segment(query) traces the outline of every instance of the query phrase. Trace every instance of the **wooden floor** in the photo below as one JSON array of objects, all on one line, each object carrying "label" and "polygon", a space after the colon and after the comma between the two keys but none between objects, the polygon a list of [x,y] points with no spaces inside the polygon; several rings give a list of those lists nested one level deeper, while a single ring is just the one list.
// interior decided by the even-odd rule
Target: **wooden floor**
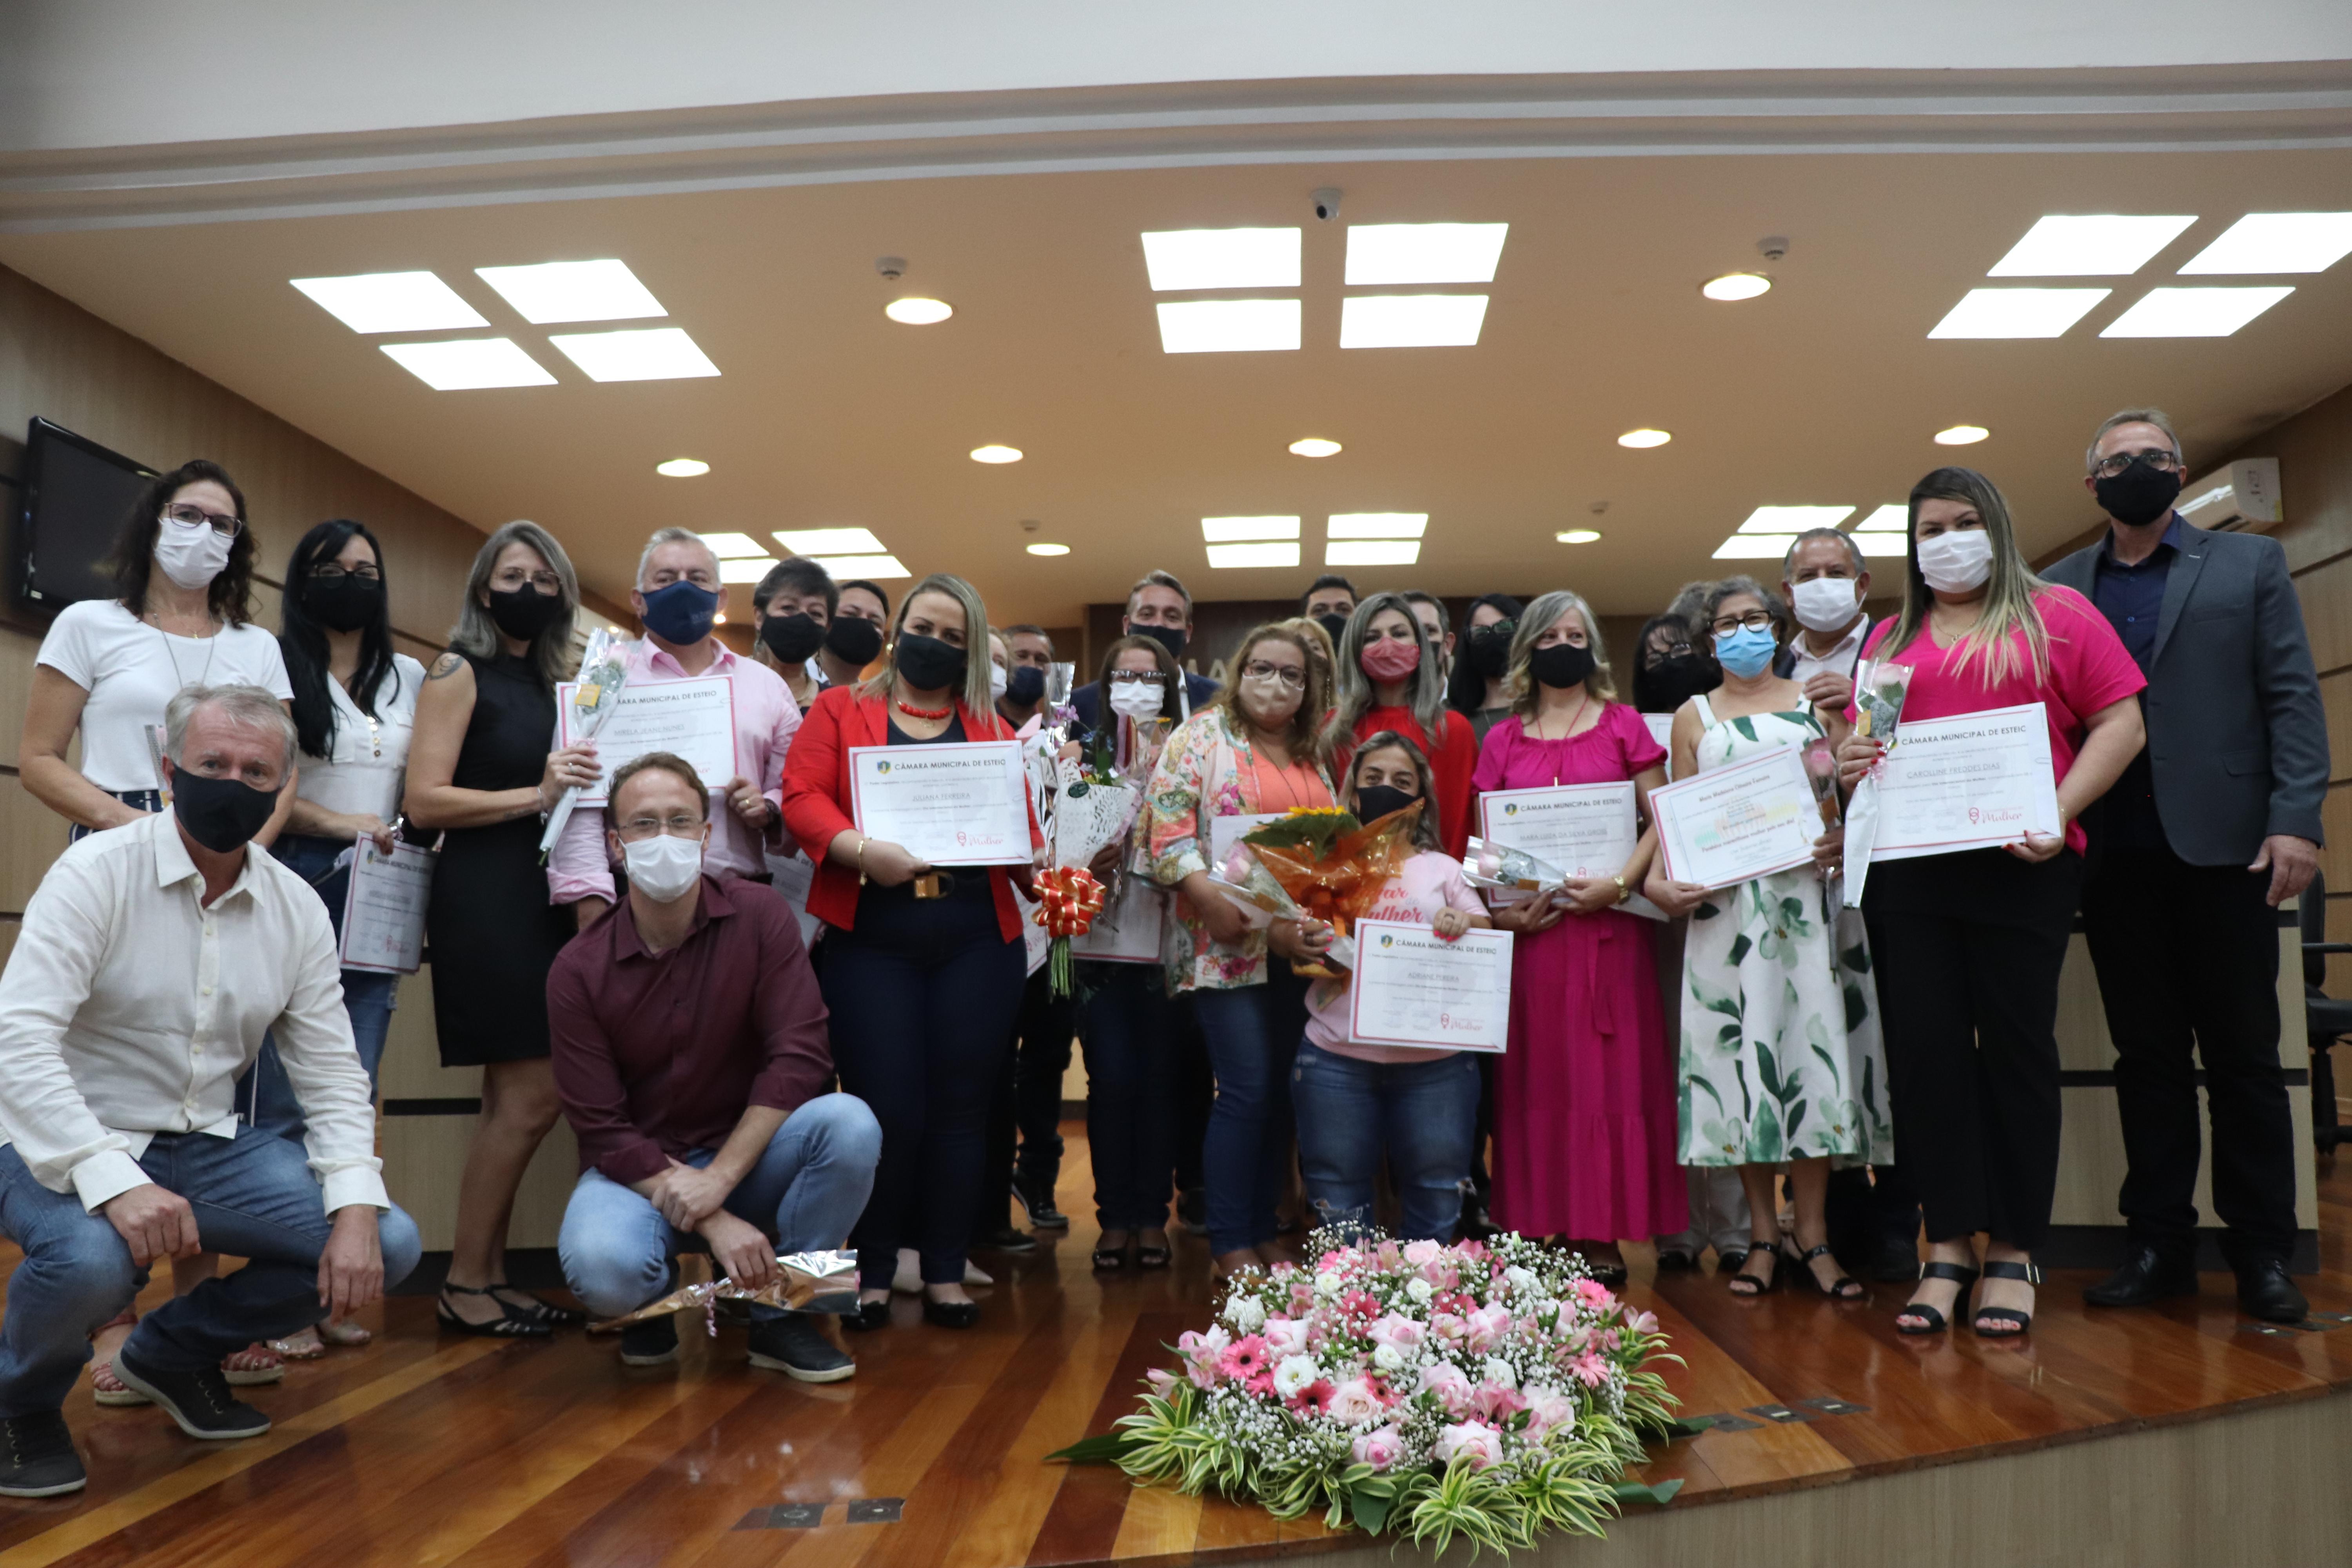
[{"label": "wooden floor", "polygon": [[[961,1334],[923,1327],[906,1300],[891,1330],[849,1341],[862,1369],[854,1382],[814,1389],[746,1366],[740,1332],[690,1333],[676,1367],[623,1369],[609,1336],[522,1346],[436,1335],[429,1299],[397,1299],[371,1312],[378,1343],[290,1369],[285,1384],[248,1394],[277,1423],[267,1437],[229,1446],[192,1443],[152,1409],[99,1410],[82,1384],[66,1410],[93,1479],[78,1499],[0,1504],[0,1568],[17,1563],[466,1564],[972,1565],[1234,1560],[1361,1543],[1242,1507],[1132,1488],[1115,1471],[1041,1464],[1041,1455],[1109,1425],[1175,1333],[1206,1316],[1205,1245],[1185,1237],[1171,1271],[1097,1278],[1088,1270],[1089,1222],[1025,1259],[982,1257],[998,1276],[979,1330]],[[1675,1510],[2105,1436],[2322,1396],[2351,1382],[2352,1175],[2322,1160],[2324,1274],[2306,1284],[2318,1314],[2304,1331],[2258,1331],[2233,1312],[2227,1276],[2207,1276],[2208,1294],[2148,1310],[2096,1314],[2079,1303],[2086,1275],[2058,1274],[2044,1287],[2030,1342],[1899,1337],[1891,1314],[1906,1291],[1881,1286],[1872,1304],[1836,1306],[1807,1293],[1735,1301],[1714,1274],[1654,1279],[1638,1253],[1632,1296],[1661,1314],[1686,1366],[1671,1376],[1687,1415],[1726,1417],[1718,1428],[1662,1449],[1643,1479],[1686,1480]],[[1073,1122],[1061,1205],[1088,1213],[1083,1131]]]}]

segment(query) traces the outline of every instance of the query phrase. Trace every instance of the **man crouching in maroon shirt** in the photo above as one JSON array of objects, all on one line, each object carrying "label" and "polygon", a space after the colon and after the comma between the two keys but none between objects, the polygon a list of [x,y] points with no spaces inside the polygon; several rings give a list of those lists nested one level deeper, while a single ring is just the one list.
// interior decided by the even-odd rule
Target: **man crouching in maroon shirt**
[{"label": "man crouching in maroon shirt", "polygon": [[[677,1254],[706,1249],[730,1279],[755,1289],[774,1279],[776,1254],[838,1247],[866,1204],[882,1134],[866,1103],[847,1094],[819,1092],[831,1072],[826,1012],[791,908],[764,886],[701,873],[709,795],[690,764],[670,753],[647,753],[615,771],[609,792],[607,849],[628,871],[629,895],[574,938],[559,955],[548,979],[554,1080],[579,1143],[583,1170],[562,1222],[558,1250],[572,1289],[599,1318],[624,1315],[675,1289]],[[839,1382],[856,1369],[805,1315],[761,1306],[753,1308],[750,1362],[807,1382]],[[623,1330],[620,1358],[628,1364],[654,1365],[677,1356],[675,1321],[666,1315]]]}]

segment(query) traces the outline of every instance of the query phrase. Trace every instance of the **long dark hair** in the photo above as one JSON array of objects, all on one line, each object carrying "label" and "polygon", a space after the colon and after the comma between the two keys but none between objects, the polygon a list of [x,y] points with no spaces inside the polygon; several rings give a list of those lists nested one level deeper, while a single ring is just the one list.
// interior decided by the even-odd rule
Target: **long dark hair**
[{"label": "long dark hair", "polygon": [[[226,489],[233,498],[238,518],[244,522],[247,507],[242,492],[222,466],[205,459],[193,459],[149,482],[128,514],[107,560],[121,601],[134,616],[144,616],[162,513],[181,489],[207,479]],[[232,542],[226,563],[207,587],[207,607],[212,615],[231,626],[242,626],[252,620],[251,575],[255,546],[250,523],[245,523]]]},{"label": "long dark hair", "polygon": [[1445,696],[1446,707],[1474,719],[1484,705],[1487,679],[1471,668],[1468,652],[1474,628],[1469,623],[1480,605],[1493,605],[1507,622],[1516,622],[1525,610],[1521,603],[1511,595],[1497,593],[1480,595],[1465,610],[1463,629],[1457,637],[1456,650]]},{"label": "long dark hair", "polygon": [[1108,701],[1110,679],[1118,658],[1129,651],[1144,651],[1151,655],[1155,668],[1164,679],[1161,716],[1175,721],[1182,720],[1181,696],[1183,675],[1174,658],[1158,639],[1139,635],[1126,635],[1113,641],[1106,649],[1098,668],[1097,684],[1098,719],[1111,713]]},{"label": "long dark hair", "polygon": [[[301,752],[317,758],[330,755],[338,719],[329,689],[331,655],[326,629],[313,619],[303,602],[303,587],[317,566],[336,561],[353,536],[362,539],[374,553],[379,574],[384,571],[383,548],[372,531],[359,521],[338,519],[316,524],[299,542],[289,563],[281,601],[280,647],[293,695],[292,715]],[[386,675],[394,672],[386,597],[380,596],[377,616],[361,630],[360,658],[349,692],[362,712],[375,717],[377,693]]]}]

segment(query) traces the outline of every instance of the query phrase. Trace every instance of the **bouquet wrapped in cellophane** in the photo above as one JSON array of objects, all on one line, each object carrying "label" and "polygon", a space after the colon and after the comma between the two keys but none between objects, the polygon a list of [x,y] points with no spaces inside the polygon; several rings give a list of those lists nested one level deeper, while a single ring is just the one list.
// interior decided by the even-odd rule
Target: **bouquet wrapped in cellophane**
[{"label": "bouquet wrapped in cellophane", "polygon": [[1526,894],[1549,894],[1565,888],[1567,873],[1546,860],[1520,849],[1474,836],[1466,840],[1466,850],[1462,862],[1465,880],[1472,886]]},{"label": "bouquet wrapped in cellophane", "polygon": [[[1366,826],[1344,809],[1300,807],[1243,836],[1241,840],[1305,917],[1330,923],[1337,940],[1349,938],[1353,922],[1373,907],[1382,889],[1412,854],[1412,836],[1425,803],[1418,800]],[[1322,962],[1294,963],[1294,973],[1303,977],[1338,979],[1341,972]]]},{"label": "bouquet wrapped in cellophane", "polygon": [[757,1290],[724,1279],[685,1286],[625,1315],[591,1324],[590,1331],[604,1332],[631,1323],[696,1308],[704,1310],[708,1332],[716,1334],[715,1304],[719,1300],[739,1300],[786,1310],[847,1315],[856,1310],[858,1283],[857,1252],[841,1249],[779,1255],[777,1282]]},{"label": "bouquet wrapped in cellophane", "polygon": [[[593,741],[616,705],[625,681],[625,660],[630,642],[609,629],[601,627],[588,635],[572,698],[573,731],[580,741]],[[567,786],[549,815],[540,847],[543,863],[561,836],[577,803],[579,785]]]},{"label": "bouquet wrapped in cellophane", "polygon": [[[1891,751],[1913,673],[1911,667],[1878,659],[1859,666],[1855,684],[1855,735],[1878,739]],[[1843,902],[1848,908],[1861,905],[1879,823],[1878,776],[1883,762],[1862,778],[1853,791],[1845,810]]]}]

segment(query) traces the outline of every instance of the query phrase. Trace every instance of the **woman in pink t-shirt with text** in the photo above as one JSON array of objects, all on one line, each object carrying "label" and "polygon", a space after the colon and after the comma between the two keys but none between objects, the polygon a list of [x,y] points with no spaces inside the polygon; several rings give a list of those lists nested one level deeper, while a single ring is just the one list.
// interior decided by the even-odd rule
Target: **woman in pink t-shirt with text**
[{"label": "woman in pink t-shirt with text", "polygon": [[[2031,1255],[2047,1234],[2053,1200],[2061,1126],[2060,1066],[2054,1035],[2057,989],[2083,879],[2081,812],[2111,788],[2145,739],[2137,694],[2147,682],[2103,615],[2075,591],[2040,581],[2019,553],[2006,501],[1984,476],[1956,467],[1930,472],[1909,496],[1910,537],[1904,609],[1872,635],[1863,657],[1912,667],[1896,739],[1910,722],[2041,702],[2046,710],[2062,836],[2029,836],[2009,846],[1878,863],[1869,868],[1864,908],[1872,919],[1898,1150],[1921,1194],[1931,1258],[1896,1327],[1912,1335],[1942,1331],[1981,1277],[1972,1329],[1982,1338],[2012,1338],[2030,1329],[2037,1274]],[[1854,735],[1841,748],[1842,783],[1850,790],[1884,751],[1877,738]],[[1982,1269],[1976,1267],[1975,1235],[1987,1237]]]}]

